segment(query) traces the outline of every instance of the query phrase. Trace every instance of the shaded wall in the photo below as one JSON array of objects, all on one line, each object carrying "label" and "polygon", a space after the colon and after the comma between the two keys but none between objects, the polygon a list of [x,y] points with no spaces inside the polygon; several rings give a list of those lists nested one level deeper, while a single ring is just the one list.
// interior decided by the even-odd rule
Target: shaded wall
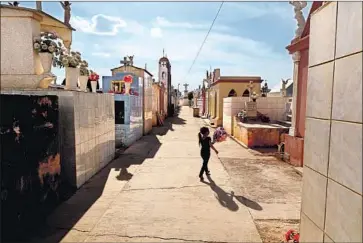
[{"label": "shaded wall", "polygon": [[160,88],[158,84],[154,83],[153,85],[152,83],[152,126],[157,126],[157,113],[159,112],[160,106]]},{"label": "shaded wall", "polygon": [[61,90],[57,91],[53,90],[28,90],[26,91],[5,91],[14,94],[55,95],[59,97],[59,110],[60,136],[61,152],[62,178],[65,183],[72,188],[78,188],[82,185],[114,158],[115,144],[114,107],[114,98],[113,94],[103,94]]},{"label": "shaded wall", "polygon": [[1,222],[2,240],[7,239],[18,239],[28,230],[47,214],[58,203],[61,192],[61,168],[59,134],[59,121],[58,96],[40,96],[1,94],[0,99],[1,114],[0,119],[1,169]]},{"label": "shaded wall", "polygon": [[363,2],[329,2],[312,14],[310,24],[309,69],[307,89],[306,124],[304,151],[304,166],[300,236],[300,242],[362,242],[362,80],[362,14]]},{"label": "shaded wall", "polygon": [[143,120],[144,118],[144,134],[147,134],[151,131],[152,127],[152,113],[153,99],[152,76],[151,76],[145,72],[144,73],[144,115]]},{"label": "shaded wall", "polygon": [[297,100],[296,109],[296,136],[300,137],[304,137],[305,133],[305,127],[306,105],[307,85],[308,71],[308,67],[309,51],[307,48],[306,50],[300,51],[301,58],[300,59],[298,75],[298,82],[297,97],[296,102]]}]

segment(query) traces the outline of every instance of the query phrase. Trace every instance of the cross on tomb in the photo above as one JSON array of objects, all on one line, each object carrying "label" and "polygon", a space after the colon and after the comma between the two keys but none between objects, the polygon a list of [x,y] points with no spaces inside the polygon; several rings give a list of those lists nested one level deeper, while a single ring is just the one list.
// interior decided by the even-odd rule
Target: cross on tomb
[{"label": "cross on tomb", "polygon": [[119,62],[125,66],[133,66],[133,61],[134,55],[132,56],[126,56]]},{"label": "cross on tomb", "polygon": [[128,66],[129,62],[127,59],[127,56],[125,56],[123,60],[122,60],[119,62],[125,66]]},{"label": "cross on tomb", "polygon": [[249,97],[251,101],[251,96],[253,91],[254,85],[253,86],[253,81],[250,81],[249,86],[248,84],[249,93]]},{"label": "cross on tomb", "polygon": [[188,92],[187,87],[190,85],[186,83],[183,85],[185,88],[185,92],[187,92],[187,90]]}]

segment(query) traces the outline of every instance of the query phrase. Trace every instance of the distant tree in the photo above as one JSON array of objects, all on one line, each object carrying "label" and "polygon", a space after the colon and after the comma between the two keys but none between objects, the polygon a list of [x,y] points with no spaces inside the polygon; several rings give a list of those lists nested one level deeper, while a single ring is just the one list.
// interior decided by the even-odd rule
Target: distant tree
[{"label": "distant tree", "polygon": [[189,92],[188,95],[188,100],[192,100],[194,96],[193,93],[194,92]]}]

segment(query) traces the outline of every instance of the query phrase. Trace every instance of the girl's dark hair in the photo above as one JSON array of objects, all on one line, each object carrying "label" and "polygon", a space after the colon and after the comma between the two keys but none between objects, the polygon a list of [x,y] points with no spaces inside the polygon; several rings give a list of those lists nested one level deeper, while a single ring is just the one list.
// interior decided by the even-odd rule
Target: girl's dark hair
[{"label": "girl's dark hair", "polygon": [[199,145],[201,145],[202,139],[202,135],[204,135],[208,133],[209,133],[209,129],[206,127],[202,127],[200,130],[199,134],[198,132]]}]

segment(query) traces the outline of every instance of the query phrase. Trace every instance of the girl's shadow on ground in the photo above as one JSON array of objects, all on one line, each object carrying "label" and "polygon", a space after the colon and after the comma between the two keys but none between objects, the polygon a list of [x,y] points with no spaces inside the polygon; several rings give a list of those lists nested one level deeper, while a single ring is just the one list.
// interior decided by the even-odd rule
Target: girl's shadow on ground
[{"label": "girl's shadow on ground", "polygon": [[217,194],[216,197],[219,202],[222,206],[227,208],[231,211],[238,211],[239,207],[233,199],[234,197],[239,202],[244,205],[252,209],[260,211],[262,208],[259,204],[242,196],[235,196],[233,191],[230,192],[232,193],[227,193],[214,182],[210,176],[207,176],[209,182],[203,181],[202,182],[210,186],[213,191]]}]

